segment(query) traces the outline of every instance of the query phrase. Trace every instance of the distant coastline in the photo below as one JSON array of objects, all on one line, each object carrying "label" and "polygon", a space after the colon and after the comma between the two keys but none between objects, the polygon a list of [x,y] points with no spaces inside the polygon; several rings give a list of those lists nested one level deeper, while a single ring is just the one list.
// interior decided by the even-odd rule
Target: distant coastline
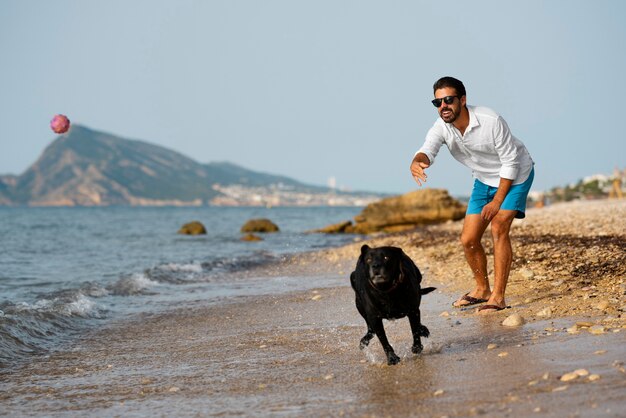
[{"label": "distant coastline", "polygon": [[228,162],[200,163],[175,151],[143,141],[126,139],[75,124],[68,133],[58,136],[43,152],[36,162],[20,175],[0,175],[0,206],[228,206],[364,206],[387,195],[383,193],[347,191],[329,187],[306,184],[285,176],[253,171]]}]

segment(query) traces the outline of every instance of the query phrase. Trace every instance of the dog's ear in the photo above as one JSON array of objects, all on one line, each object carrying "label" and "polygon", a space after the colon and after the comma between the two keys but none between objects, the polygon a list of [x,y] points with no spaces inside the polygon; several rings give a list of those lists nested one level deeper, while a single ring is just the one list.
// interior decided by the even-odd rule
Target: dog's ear
[{"label": "dog's ear", "polygon": [[401,250],[400,264],[400,268],[401,274],[405,277],[409,276],[415,278],[419,284],[422,278],[421,274],[419,270],[411,258],[407,255]]},{"label": "dog's ear", "polygon": [[366,244],[361,247],[361,255],[365,255],[366,252],[370,250],[370,247]]}]

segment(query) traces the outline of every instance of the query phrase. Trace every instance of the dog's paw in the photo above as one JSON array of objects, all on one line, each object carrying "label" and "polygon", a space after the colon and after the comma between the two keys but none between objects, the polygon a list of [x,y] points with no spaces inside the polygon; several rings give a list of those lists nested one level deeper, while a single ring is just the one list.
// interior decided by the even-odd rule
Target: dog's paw
[{"label": "dog's paw", "polygon": [[390,365],[394,365],[399,363],[400,361],[400,357],[399,357],[393,352],[388,352],[387,355],[387,364]]},{"label": "dog's paw", "polygon": [[370,339],[366,337],[363,337],[359,343],[359,348],[362,350],[369,345],[370,345]]},{"label": "dog's paw", "polygon": [[414,344],[412,348],[412,352],[415,354],[418,354],[422,352],[423,350],[423,345],[420,343],[416,343],[418,344]]},{"label": "dog's paw", "polygon": [[426,326],[420,325],[419,334],[422,337],[428,337],[430,336],[430,332],[428,328]]},{"label": "dog's paw", "polygon": [[364,337],[360,340],[360,344],[359,345],[360,349],[363,349],[368,346],[372,338],[373,338],[374,334],[370,332],[367,332]]}]

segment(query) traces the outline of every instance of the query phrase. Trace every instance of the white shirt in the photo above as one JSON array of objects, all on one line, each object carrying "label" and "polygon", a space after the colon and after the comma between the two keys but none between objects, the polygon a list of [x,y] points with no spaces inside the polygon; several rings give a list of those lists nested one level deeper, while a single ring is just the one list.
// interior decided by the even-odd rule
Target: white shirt
[{"label": "white shirt", "polygon": [[445,143],[454,158],[472,170],[473,177],[486,184],[493,187],[499,187],[500,178],[512,179],[514,184],[523,183],[528,177],[534,164],[528,151],[523,143],[512,135],[507,124],[504,119],[489,108],[477,106],[467,106],[469,113],[469,124],[463,136],[453,124],[444,122],[440,117],[428,131],[424,144],[418,152],[424,153],[429,159],[432,166],[441,146]]}]

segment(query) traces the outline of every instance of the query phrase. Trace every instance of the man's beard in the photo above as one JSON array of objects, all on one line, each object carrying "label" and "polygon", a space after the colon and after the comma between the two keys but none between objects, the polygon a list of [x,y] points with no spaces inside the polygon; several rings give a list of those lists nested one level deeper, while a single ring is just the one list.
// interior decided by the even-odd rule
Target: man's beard
[{"label": "man's beard", "polygon": [[[453,108],[446,108],[440,112],[440,116],[444,122],[448,123],[452,123],[456,120],[460,113],[456,113]],[[444,110],[452,112],[445,117],[443,115]]]}]

